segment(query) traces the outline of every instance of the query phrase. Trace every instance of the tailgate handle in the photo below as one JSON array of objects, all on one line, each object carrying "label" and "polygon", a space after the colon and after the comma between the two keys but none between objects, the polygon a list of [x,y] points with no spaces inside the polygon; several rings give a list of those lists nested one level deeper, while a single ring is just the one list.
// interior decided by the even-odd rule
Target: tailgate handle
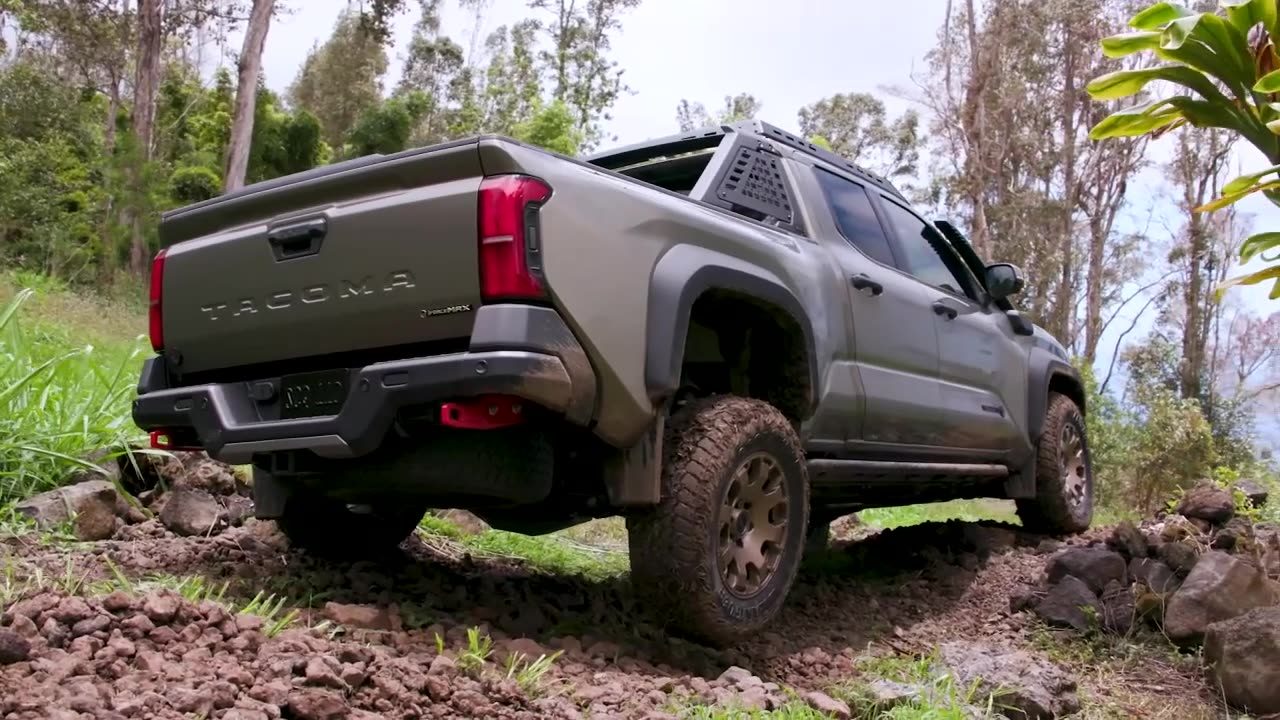
[{"label": "tailgate handle", "polygon": [[327,232],[327,223],[324,217],[268,230],[267,237],[276,260],[281,261],[314,255],[320,251],[323,240]]}]

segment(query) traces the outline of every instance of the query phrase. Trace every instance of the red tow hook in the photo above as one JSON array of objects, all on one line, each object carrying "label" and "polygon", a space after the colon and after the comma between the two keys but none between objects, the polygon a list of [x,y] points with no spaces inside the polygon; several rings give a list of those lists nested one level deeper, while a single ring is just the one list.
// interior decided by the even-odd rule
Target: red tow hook
[{"label": "red tow hook", "polygon": [[497,429],[521,424],[525,421],[524,406],[525,402],[522,398],[505,395],[485,395],[459,401],[442,403],[440,410],[440,421],[442,425],[458,429],[485,430]]}]

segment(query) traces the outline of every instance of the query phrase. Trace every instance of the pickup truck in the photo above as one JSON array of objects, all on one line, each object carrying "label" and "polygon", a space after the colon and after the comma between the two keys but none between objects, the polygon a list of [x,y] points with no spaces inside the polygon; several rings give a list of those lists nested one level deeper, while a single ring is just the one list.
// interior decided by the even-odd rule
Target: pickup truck
[{"label": "pickup truck", "polygon": [[1017,312],[1009,299],[1024,286],[1018,267],[982,261],[952,224],[926,221],[887,180],[771,124],[752,120],[671,136],[582,158],[568,158],[501,137],[485,136],[346,162],[251,186],[165,214],[150,276],[150,337],[156,353],[144,366],[131,414],[158,449],[202,449],[216,459],[252,467],[257,517],[274,519],[296,547],[346,557],[393,548],[411,534],[428,508],[464,508],[500,529],[537,535],[608,515],[626,517],[633,585],[646,607],[685,635],[720,645],[758,630],[780,611],[806,549],[824,543],[830,521],[863,508],[981,497],[1012,498],[1026,527],[1052,534],[1086,530],[1094,505],[1083,387],[1062,346]]}]

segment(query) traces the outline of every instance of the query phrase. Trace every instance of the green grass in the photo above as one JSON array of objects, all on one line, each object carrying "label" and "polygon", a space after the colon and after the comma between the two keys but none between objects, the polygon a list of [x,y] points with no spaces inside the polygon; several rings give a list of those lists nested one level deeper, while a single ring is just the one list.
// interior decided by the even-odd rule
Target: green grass
[{"label": "green grass", "polygon": [[[976,718],[1001,718],[995,701],[987,694],[979,693],[977,684],[963,686],[943,667],[934,655],[916,657],[863,657],[858,664],[859,674],[857,679],[838,684],[829,689],[829,694],[846,702],[853,711],[854,716],[879,720],[970,720]],[[870,683],[876,680],[884,680],[903,684],[917,688],[918,698],[890,707],[883,707],[878,705],[869,689]]]},{"label": "green grass", "polygon": [[863,522],[874,527],[884,529],[951,520],[974,522],[986,520],[1019,524],[1013,502],[1005,500],[987,500],[965,500],[865,510],[857,513]]},{"label": "green grass", "polygon": [[463,534],[452,522],[428,513],[420,524],[421,535],[429,542],[433,542],[446,552],[464,552],[480,556],[521,560],[532,570],[549,574],[576,575],[592,580],[605,580],[622,576],[628,569],[628,560],[625,553],[593,547],[559,535],[529,536],[497,530],[490,530],[472,535]]},{"label": "green grass", "polygon": [[733,706],[715,706],[699,704],[684,705],[673,709],[675,715],[683,720],[827,720],[833,716],[816,711],[801,700],[788,703],[774,710],[766,710]]},{"label": "green grass", "polygon": [[8,280],[0,289],[10,294],[0,316],[0,524],[12,517],[11,502],[61,484],[78,470],[93,467],[87,457],[102,450],[123,451],[127,442],[139,440],[140,434],[129,418],[129,402],[142,360],[150,351],[144,339],[94,341],[120,331],[112,325],[131,311],[99,301],[76,300],[55,289],[44,299],[28,288],[13,291]]}]

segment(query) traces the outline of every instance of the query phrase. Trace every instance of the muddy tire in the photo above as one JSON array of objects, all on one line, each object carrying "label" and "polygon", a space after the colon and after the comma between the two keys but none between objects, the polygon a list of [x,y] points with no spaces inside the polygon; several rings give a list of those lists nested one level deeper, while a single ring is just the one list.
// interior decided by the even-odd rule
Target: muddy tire
[{"label": "muddy tire", "polygon": [[1036,482],[1036,498],[1016,500],[1019,517],[1028,531],[1049,534],[1076,534],[1088,529],[1092,521],[1094,497],[1094,478],[1091,465],[1084,418],[1076,404],[1064,395],[1051,392],[1041,435],[1037,443]]},{"label": "muddy tire", "polygon": [[808,474],[797,434],[785,416],[764,401],[722,395],[690,402],[674,414],[665,428],[661,502],[656,508],[628,518],[632,584],[646,609],[677,634],[718,645],[730,643],[760,629],[778,613],[794,581],[804,549],[809,508]]},{"label": "muddy tire", "polygon": [[383,554],[394,549],[411,535],[424,515],[426,508],[407,502],[403,507],[367,506],[351,506],[315,493],[298,490],[290,495],[277,522],[292,546],[317,555],[334,558],[355,559]]}]

